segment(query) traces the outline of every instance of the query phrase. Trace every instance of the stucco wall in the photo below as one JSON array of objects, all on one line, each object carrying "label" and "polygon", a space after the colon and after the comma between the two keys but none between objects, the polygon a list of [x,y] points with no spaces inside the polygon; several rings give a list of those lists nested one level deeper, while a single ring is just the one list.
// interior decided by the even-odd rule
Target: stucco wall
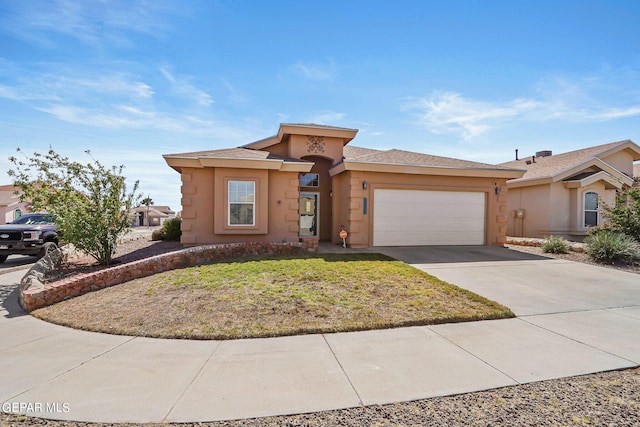
[{"label": "stucco wall", "polygon": [[[508,235],[518,237],[544,237],[540,231],[549,228],[549,210],[550,194],[549,185],[540,185],[538,186],[514,188],[509,190],[507,206],[508,214]],[[513,211],[524,208],[524,217],[521,219],[513,217]]]},{"label": "stucco wall", "polygon": [[[306,156],[321,156],[325,158],[331,159],[334,164],[341,159],[343,155],[343,138],[316,136],[318,137],[303,135],[291,135],[288,145],[289,149],[288,155],[294,158],[301,159]],[[311,144],[311,141],[317,141],[317,144]],[[310,138],[315,138],[311,140]]]},{"label": "stucco wall", "polygon": [[[351,187],[351,180],[348,174],[341,174],[333,177],[332,184],[332,190],[333,196],[331,200],[333,213],[332,214],[332,218],[331,241],[335,243],[341,243],[341,239],[338,237],[342,226],[344,226],[347,231],[351,231],[351,225],[348,219],[349,208],[347,201],[350,197]],[[348,236],[348,242],[352,243],[352,236]]]},{"label": "stucco wall", "polygon": [[571,217],[572,213],[571,206],[571,197],[570,190],[565,187],[561,181],[550,185],[550,192],[549,190],[550,201],[549,205],[552,210],[551,214],[549,217],[549,226],[547,230],[540,230],[548,235],[555,235],[571,231]]},{"label": "stucco wall", "polygon": [[[557,235],[572,239],[579,239],[588,232],[588,228],[584,226],[584,193],[589,192],[596,192],[601,199],[600,208],[601,212],[600,221],[605,222],[602,213],[603,203],[613,204],[615,200],[615,190],[606,188],[601,181],[582,188],[567,189],[561,181],[553,184],[516,188],[509,190],[508,208],[509,214],[507,235],[517,237],[543,238],[552,235]],[[513,217],[512,212],[518,209],[525,209],[525,215],[523,220]]]},{"label": "stucco wall", "polygon": [[625,151],[621,151],[613,154],[609,156],[602,158],[603,161],[624,173],[629,177],[633,177],[633,155]]},{"label": "stucco wall", "polygon": [[[185,245],[196,245],[216,243],[247,242],[298,242],[298,173],[261,170],[222,168],[184,168],[182,175],[183,208],[182,219],[182,237],[181,242]],[[252,180],[256,183],[256,226],[230,227],[228,221],[227,189],[226,185],[229,179]]]},{"label": "stucco wall", "polygon": [[[347,230],[350,234],[349,243],[354,247],[364,247],[372,245],[373,231],[373,223],[375,216],[373,193],[375,189],[404,189],[442,191],[476,191],[486,193],[486,211],[485,244],[492,245],[502,245],[506,242],[507,222],[507,188],[505,179],[460,177],[456,176],[437,176],[368,172],[350,172],[345,173],[346,177],[340,183],[338,192],[334,182],[334,193],[344,193],[345,199],[340,209],[348,214]],[[500,189],[500,194],[496,195],[494,191],[494,182]],[[367,213],[364,212],[365,197],[367,201]],[[367,181],[367,190],[363,189],[363,181]]]}]

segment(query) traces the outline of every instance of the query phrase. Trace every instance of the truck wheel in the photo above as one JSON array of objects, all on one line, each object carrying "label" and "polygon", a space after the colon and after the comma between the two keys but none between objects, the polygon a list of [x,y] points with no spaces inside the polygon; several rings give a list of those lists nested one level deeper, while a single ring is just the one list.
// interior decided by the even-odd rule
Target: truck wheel
[{"label": "truck wheel", "polygon": [[45,242],[41,250],[37,255],[37,259],[41,259],[43,257],[48,253],[55,251],[58,247],[55,242]]},{"label": "truck wheel", "polygon": [[5,262],[8,257],[8,255],[0,255],[0,264]]}]

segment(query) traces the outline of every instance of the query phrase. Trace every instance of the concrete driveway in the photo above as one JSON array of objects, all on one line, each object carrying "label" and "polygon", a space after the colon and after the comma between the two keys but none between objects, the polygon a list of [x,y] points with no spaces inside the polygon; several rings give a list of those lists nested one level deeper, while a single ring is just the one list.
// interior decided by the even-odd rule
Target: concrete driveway
[{"label": "concrete driveway", "polygon": [[462,246],[458,247],[440,246],[422,247],[391,247],[375,248],[376,251],[406,262],[441,279],[469,290],[507,306],[519,317],[523,316],[640,306],[640,275],[596,266],[539,256],[499,247]]}]

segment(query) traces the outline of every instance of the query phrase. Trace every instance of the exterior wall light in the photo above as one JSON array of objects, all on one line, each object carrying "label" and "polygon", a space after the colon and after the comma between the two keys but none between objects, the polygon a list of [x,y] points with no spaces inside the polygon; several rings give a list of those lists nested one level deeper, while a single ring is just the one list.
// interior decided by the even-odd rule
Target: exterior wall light
[{"label": "exterior wall light", "polygon": [[368,186],[368,185],[367,181],[363,181],[362,184],[362,188],[363,190],[367,190]]}]

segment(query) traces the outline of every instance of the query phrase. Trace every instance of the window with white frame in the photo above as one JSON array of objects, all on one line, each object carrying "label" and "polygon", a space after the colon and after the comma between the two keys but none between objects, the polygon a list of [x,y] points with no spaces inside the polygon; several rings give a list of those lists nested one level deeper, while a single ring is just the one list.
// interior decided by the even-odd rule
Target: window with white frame
[{"label": "window with white frame", "polygon": [[598,194],[594,192],[586,192],[584,195],[584,227],[594,227],[598,225]]},{"label": "window with white frame", "polygon": [[300,175],[300,187],[319,187],[319,174],[315,173],[306,173],[308,174],[304,174]]},{"label": "window with white frame", "polygon": [[255,226],[255,181],[242,181],[230,180],[228,183],[228,224],[231,226]]}]

